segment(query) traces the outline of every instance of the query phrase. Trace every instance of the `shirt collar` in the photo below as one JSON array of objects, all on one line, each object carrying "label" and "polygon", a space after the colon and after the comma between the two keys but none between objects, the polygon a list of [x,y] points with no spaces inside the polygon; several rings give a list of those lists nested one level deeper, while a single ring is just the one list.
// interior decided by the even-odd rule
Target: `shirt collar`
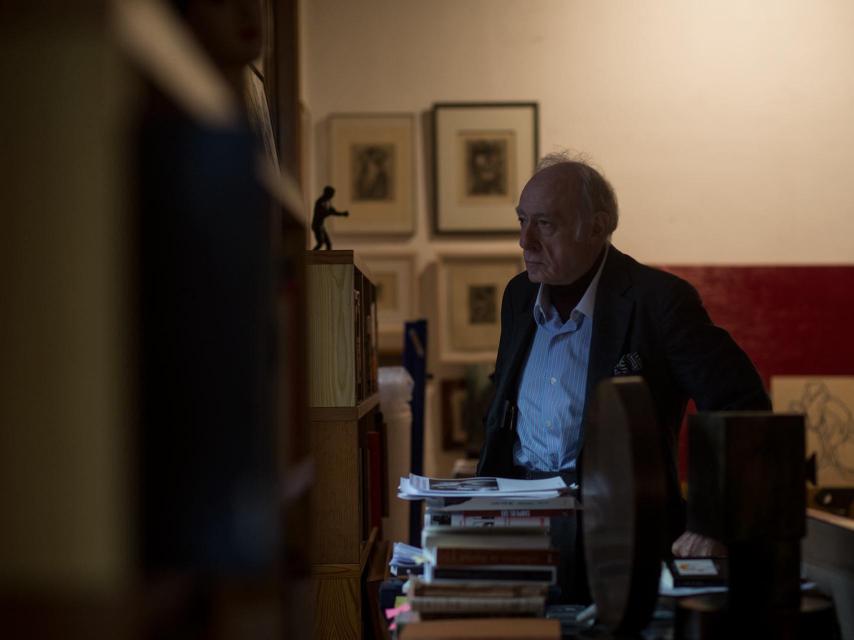
[{"label": "shirt collar", "polygon": [[[596,296],[599,282],[604,265],[607,259],[610,243],[606,243],[604,256],[593,278],[581,299],[571,313],[568,322],[574,322],[577,312],[592,320],[595,307]],[[533,311],[535,321],[540,327],[553,320],[554,309],[549,298],[548,290],[544,284],[540,284]],[[558,321],[559,325],[563,323]]]}]

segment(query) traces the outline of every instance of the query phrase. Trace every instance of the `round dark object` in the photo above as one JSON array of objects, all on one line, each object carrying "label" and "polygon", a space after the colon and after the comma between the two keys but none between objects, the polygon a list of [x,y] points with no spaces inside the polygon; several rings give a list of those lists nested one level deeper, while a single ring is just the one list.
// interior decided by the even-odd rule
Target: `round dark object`
[{"label": "round dark object", "polygon": [[768,613],[766,617],[758,615],[758,611],[747,610],[740,617],[727,610],[727,593],[720,593],[681,599],[677,602],[673,637],[677,640],[715,640],[719,638],[764,637],[782,640],[809,638],[833,638],[838,636],[835,614],[832,602],[825,598],[813,595],[802,595],[799,610],[778,610]]},{"label": "round dark object", "polygon": [[584,544],[590,591],[597,606],[599,620],[612,631],[633,633],[647,627],[657,600],[666,526],[665,467],[662,438],[649,392],[641,377],[625,377],[603,381],[595,391],[588,416],[581,464]]}]

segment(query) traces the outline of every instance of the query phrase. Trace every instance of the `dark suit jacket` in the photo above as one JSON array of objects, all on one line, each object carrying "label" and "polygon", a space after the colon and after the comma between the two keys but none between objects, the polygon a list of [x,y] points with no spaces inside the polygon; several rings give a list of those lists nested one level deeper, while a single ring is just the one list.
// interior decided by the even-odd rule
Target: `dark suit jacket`
[{"label": "dark suit jacket", "polygon": [[[644,378],[650,390],[659,423],[663,427],[668,465],[668,490],[672,497],[678,496],[677,439],[688,398],[693,399],[699,410],[770,410],[770,403],[760,378],[749,358],[725,331],[712,323],[695,289],[687,282],[671,274],[645,266],[610,246],[597,291],[587,377],[586,404],[600,381],[613,376],[615,368],[625,354],[639,354],[643,369],[635,373]],[[494,378],[496,393],[485,419],[485,440],[478,467],[478,475],[514,476],[512,451],[517,433],[509,428],[506,409],[508,403],[515,406],[521,370],[536,329],[532,311],[539,285],[529,281],[526,272],[513,278],[505,289],[501,313],[501,334]]]}]

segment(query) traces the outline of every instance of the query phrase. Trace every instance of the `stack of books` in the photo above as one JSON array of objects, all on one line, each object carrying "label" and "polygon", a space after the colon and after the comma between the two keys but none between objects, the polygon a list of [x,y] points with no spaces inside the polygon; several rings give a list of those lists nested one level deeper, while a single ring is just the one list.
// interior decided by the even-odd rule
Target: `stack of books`
[{"label": "stack of books", "polygon": [[558,553],[550,546],[549,531],[550,517],[557,515],[568,515],[576,506],[575,499],[569,495],[543,500],[524,500],[504,498],[472,498],[461,502],[452,498],[429,499],[421,538],[425,558],[424,577],[426,581],[443,580],[493,581],[515,583],[554,584],[556,580],[556,568],[559,560]]},{"label": "stack of books", "polygon": [[550,586],[556,584],[559,553],[550,544],[549,527],[550,517],[570,514],[579,505],[560,478],[538,481],[507,480],[500,478],[481,478],[457,480],[423,479],[411,476],[408,482],[401,482],[401,497],[425,499],[427,504],[422,540],[424,562],[423,577],[411,578],[408,588],[408,603],[418,619],[449,617],[535,616],[543,615]]},{"label": "stack of books", "polygon": [[408,600],[411,610],[417,613],[420,619],[459,617],[522,616],[535,616],[543,614],[547,593],[547,586],[542,584],[525,584],[497,581],[493,583],[482,581],[471,582],[462,580],[426,582],[419,577],[409,579]]}]

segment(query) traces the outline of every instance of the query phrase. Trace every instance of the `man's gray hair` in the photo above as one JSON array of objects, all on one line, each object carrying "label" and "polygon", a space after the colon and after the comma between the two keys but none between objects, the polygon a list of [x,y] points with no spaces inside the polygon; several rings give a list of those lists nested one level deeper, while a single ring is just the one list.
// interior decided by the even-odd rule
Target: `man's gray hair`
[{"label": "man's gray hair", "polygon": [[557,165],[566,165],[572,169],[579,182],[582,207],[582,219],[580,223],[590,223],[597,212],[603,212],[605,216],[607,234],[611,235],[617,227],[618,221],[618,205],[615,193],[611,185],[607,180],[592,164],[585,156],[564,151],[547,154],[537,163],[536,172]]}]

